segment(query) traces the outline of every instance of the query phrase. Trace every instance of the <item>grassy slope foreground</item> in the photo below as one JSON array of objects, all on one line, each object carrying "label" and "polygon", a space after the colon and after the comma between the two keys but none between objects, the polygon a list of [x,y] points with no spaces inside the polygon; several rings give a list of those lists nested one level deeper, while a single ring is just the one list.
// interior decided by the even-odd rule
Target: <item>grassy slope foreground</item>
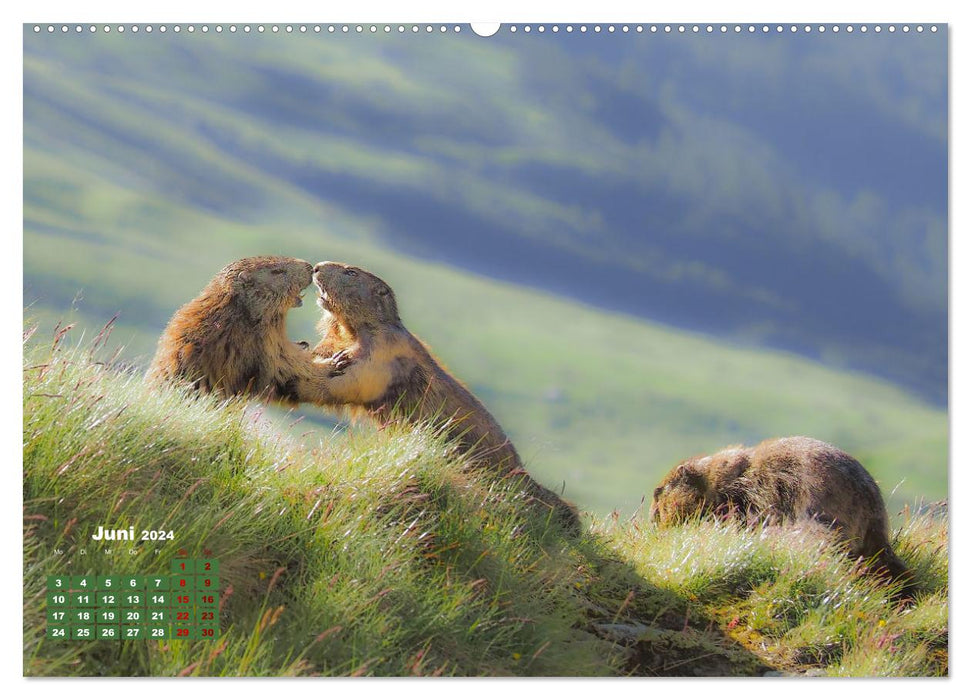
[{"label": "grassy slope foreground", "polygon": [[[915,569],[923,592],[909,609],[895,606],[816,532],[742,532],[728,525],[701,522],[659,532],[642,521],[602,521],[579,539],[571,539],[531,511],[518,496],[515,485],[468,472],[447,444],[427,430],[358,430],[310,449],[271,431],[241,404],[189,398],[174,390],[148,390],[137,375],[118,371],[95,348],[66,348],[63,342],[29,348],[24,363],[24,662],[27,675],[756,675],[771,672],[853,675],[939,675],[947,672],[947,533],[944,521],[927,514],[905,520],[896,545]],[[149,573],[166,564],[180,546],[194,554],[204,546],[213,549],[221,564],[221,639],[215,641],[57,642],[45,639],[45,583],[47,574]],[[173,529],[177,536],[156,555],[151,549],[96,551],[88,538],[99,526]]]}]

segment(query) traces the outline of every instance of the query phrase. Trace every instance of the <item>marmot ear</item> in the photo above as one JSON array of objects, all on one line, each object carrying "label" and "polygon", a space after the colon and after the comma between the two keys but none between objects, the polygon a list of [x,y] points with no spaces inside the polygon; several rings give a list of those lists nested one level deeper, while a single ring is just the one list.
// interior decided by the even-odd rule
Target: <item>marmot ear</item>
[{"label": "marmot ear", "polygon": [[237,274],[237,279],[243,282],[249,281],[251,277],[250,273],[245,270],[242,271]]},{"label": "marmot ear", "polygon": [[379,288],[378,293],[379,296],[386,296],[390,294],[391,292],[390,288],[386,286],[383,286]]},{"label": "marmot ear", "polygon": [[708,482],[704,474],[700,472],[689,463],[685,463],[678,467],[678,476],[683,479],[686,484],[692,487],[705,491],[708,487]]}]

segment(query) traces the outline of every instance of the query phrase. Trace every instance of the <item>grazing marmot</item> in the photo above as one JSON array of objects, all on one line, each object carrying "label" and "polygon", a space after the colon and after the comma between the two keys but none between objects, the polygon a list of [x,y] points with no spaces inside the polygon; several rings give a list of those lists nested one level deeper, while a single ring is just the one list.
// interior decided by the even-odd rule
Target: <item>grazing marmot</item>
[{"label": "grazing marmot", "polygon": [[[311,357],[306,345],[289,341],[286,331],[286,314],[291,308],[302,305],[301,292],[311,283],[312,265],[308,262],[290,257],[262,256],[241,259],[226,266],[214,277],[197,297],[180,308],[171,319],[159,341],[157,351],[146,377],[148,381],[183,380],[191,383],[201,393],[215,392],[227,397],[248,392],[257,393],[267,392],[269,398],[289,402],[296,401],[297,385],[311,370]],[[323,363],[313,370],[326,375],[339,370],[339,366]]]},{"label": "grazing marmot", "polygon": [[504,475],[520,475],[530,498],[556,510],[567,526],[576,531],[580,529],[579,517],[575,508],[528,477],[514,447],[494,418],[477,398],[436,361],[425,345],[405,328],[400,318],[394,293],[385,282],[363,269],[335,262],[322,262],[315,265],[313,278],[319,290],[318,304],[325,313],[318,327],[323,338],[313,351],[317,362],[349,366],[341,376],[329,377],[327,372],[317,373],[314,387],[306,395],[302,387],[300,399],[321,405],[353,407],[358,415],[365,414],[383,423],[395,418],[444,426],[449,436],[458,442],[474,463]]},{"label": "grazing marmot", "polygon": [[754,448],[731,447],[710,456],[692,458],[674,468],[654,491],[651,518],[661,525],[677,522],[697,514],[722,513],[778,524],[788,520],[812,519],[834,530],[839,540],[846,542],[850,556],[874,560],[871,569],[904,581],[911,579],[907,567],[893,552],[890,545],[888,516],[877,483],[857,460],[832,445],[807,437],[789,437],[764,441]]}]

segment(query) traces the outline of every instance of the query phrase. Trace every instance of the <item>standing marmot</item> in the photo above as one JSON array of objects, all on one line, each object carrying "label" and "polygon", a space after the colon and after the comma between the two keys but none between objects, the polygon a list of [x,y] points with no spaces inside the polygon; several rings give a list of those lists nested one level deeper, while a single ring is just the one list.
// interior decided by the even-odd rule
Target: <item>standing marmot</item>
[{"label": "standing marmot", "polygon": [[873,559],[873,570],[884,572],[894,579],[909,580],[910,575],[906,566],[893,552],[890,545],[888,516],[877,483],[857,460],[832,445],[808,437],[790,437],[765,441],[753,448],[731,447],[710,456],[692,458],[674,468],[654,491],[651,518],[663,526],[694,515],[720,512],[777,524],[789,520],[812,519],[834,530],[840,540],[847,543],[850,556]]},{"label": "standing marmot", "polygon": [[[304,260],[277,256],[262,256],[242,259],[228,265],[215,276],[197,297],[180,308],[171,319],[159,341],[157,351],[146,377],[149,381],[182,380],[190,382],[201,392],[216,392],[226,397],[238,394],[268,392],[269,398],[286,401],[296,401],[298,378],[306,376],[311,367],[311,357],[306,347],[288,340],[286,329],[286,314],[291,308],[302,305],[301,292],[311,283],[312,265]],[[326,374],[340,369],[325,363],[314,370]]]},{"label": "standing marmot", "polygon": [[426,422],[445,427],[450,437],[458,442],[475,463],[504,475],[521,475],[529,497],[556,510],[566,525],[579,532],[579,517],[575,508],[528,477],[514,447],[494,418],[477,398],[436,361],[424,344],[404,327],[400,318],[394,293],[385,282],[363,269],[335,262],[321,262],[314,267],[314,280],[320,292],[318,303],[325,313],[318,327],[323,338],[313,351],[317,363],[350,363],[343,375],[330,377],[318,372],[316,384],[306,395],[301,388],[300,399],[322,405],[346,405],[381,422],[397,417],[412,422]]}]

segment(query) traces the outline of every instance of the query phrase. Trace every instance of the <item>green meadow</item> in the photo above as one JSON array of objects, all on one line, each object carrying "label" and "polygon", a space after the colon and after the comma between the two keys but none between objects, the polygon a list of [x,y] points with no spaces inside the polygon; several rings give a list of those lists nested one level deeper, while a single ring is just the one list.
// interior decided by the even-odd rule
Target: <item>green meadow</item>
[{"label": "green meadow", "polygon": [[[147,387],[137,373],[113,368],[103,338],[79,344],[73,330],[54,340],[31,327],[38,343],[26,353],[24,365],[24,674],[38,676],[507,676],[730,675],[939,676],[948,674],[948,535],[946,518],[932,511],[895,518],[894,546],[913,571],[917,597],[905,606],[813,527],[744,530],[730,523],[692,522],[662,531],[641,518],[587,518],[583,535],[566,534],[543,509],[531,507],[513,480],[475,471],[439,436],[424,428],[356,432],[306,448],[242,404]],[[207,547],[219,561],[219,640],[65,641],[47,637],[47,576],[155,573],[184,547],[195,558]],[[100,526],[172,530],[175,539],[141,547],[95,547],[89,538]]]}]

